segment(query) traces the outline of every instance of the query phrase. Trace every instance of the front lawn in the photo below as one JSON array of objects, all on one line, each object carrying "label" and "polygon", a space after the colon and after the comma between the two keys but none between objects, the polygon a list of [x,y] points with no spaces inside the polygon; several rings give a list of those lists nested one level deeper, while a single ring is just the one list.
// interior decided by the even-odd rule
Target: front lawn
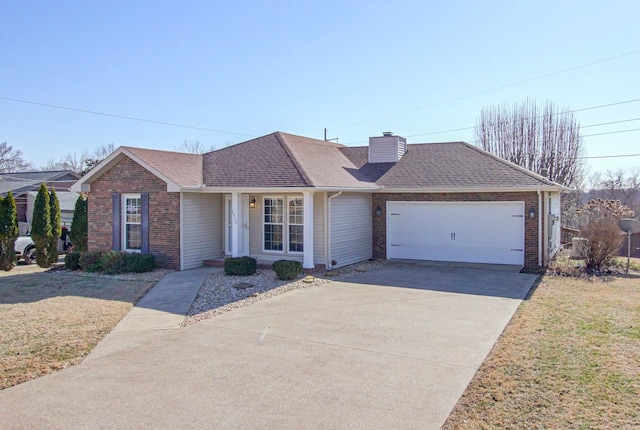
[{"label": "front lawn", "polygon": [[94,347],[122,318],[132,307],[167,271],[158,271],[145,274],[121,276],[100,276],[76,272],[58,271],[45,271],[34,265],[17,267],[9,272],[0,272],[0,390],[68,366],[79,363]]},{"label": "front lawn", "polygon": [[575,429],[609,428],[622,429],[640,428],[640,275],[636,273],[594,278],[569,278],[544,276],[538,286],[522,304],[452,412],[444,429],[545,429],[552,428]]}]

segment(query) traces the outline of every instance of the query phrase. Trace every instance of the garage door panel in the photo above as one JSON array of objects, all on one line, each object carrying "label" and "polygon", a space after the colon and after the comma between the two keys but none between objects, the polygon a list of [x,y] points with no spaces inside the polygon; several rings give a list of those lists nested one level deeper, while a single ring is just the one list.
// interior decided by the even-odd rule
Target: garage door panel
[{"label": "garage door panel", "polygon": [[387,235],[387,258],[485,263],[522,265],[524,261],[524,202],[490,202],[438,203],[410,202],[388,202]]}]

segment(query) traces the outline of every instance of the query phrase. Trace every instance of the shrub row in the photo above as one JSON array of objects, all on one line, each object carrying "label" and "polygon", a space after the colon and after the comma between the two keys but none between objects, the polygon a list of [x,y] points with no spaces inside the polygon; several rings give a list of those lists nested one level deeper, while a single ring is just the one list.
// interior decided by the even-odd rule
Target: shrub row
[{"label": "shrub row", "polygon": [[[226,275],[241,276],[250,276],[256,273],[257,267],[257,260],[251,257],[245,256],[244,257],[226,258],[224,262],[224,271]],[[291,260],[279,260],[273,263],[272,267],[279,279],[284,280],[292,280],[297,278],[302,271],[302,265],[300,262]]]},{"label": "shrub row", "polygon": [[88,272],[100,272],[109,274],[128,273],[139,273],[153,271],[156,267],[155,257],[151,254],[133,253],[113,251],[101,252],[103,251],[89,251],[87,252],[69,252],[65,258],[65,267],[70,270],[75,270],[82,269]]}]

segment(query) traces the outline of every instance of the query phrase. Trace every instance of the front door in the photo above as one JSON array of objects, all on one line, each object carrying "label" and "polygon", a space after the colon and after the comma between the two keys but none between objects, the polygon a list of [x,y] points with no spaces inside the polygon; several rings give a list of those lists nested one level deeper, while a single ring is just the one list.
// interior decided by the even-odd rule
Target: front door
[{"label": "front door", "polygon": [[[244,256],[249,254],[249,209],[249,196],[245,195],[240,196],[238,220],[239,226],[238,232],[239,232],[238,242],[239,250],[238,255]],[[231,196],[225,196],[225,253],[228,255],[232,255],[233,219],[231,200]]]}]

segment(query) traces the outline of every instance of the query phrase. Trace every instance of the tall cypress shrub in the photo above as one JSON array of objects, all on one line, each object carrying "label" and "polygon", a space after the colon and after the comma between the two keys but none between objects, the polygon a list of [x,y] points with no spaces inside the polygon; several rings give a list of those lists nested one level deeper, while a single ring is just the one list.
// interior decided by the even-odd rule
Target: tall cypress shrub
[{"label": "tall cypress shrub", "polygon": [[50,266],[47,254],[49,246],[49,240],[52,235],[51,220],[50,222],[51,212],[49,200],[50,198],[46,185],[42,184],[35,199],[31,232],[31,236],[36,248],[36,261],[39,266],[45,268]]},{"label": "tall cypress shrub", "polygon": [[15,242],[19,232],[17,221],[17,210],[15,200],[10,191],[5,198],[0,197],[0,270],[9,271],[16,265]]},{"label": "tall cypress shrub", "polygon": [[58,256],[58,241],[62,233],[61,222],[61,215],[59,201],[55,189],[52,189],[49,196],[50,212],[51,236],[48,241],[48,248],[47,252],[48,264],[49,266],[57,262]]},{"label": "tall cypress shrub", "polygon": [[87,247],[88,225],[87,200],[80,194],[75,205],[70,237],[73,246],[73,250],[79,252],[87,252]]}]

